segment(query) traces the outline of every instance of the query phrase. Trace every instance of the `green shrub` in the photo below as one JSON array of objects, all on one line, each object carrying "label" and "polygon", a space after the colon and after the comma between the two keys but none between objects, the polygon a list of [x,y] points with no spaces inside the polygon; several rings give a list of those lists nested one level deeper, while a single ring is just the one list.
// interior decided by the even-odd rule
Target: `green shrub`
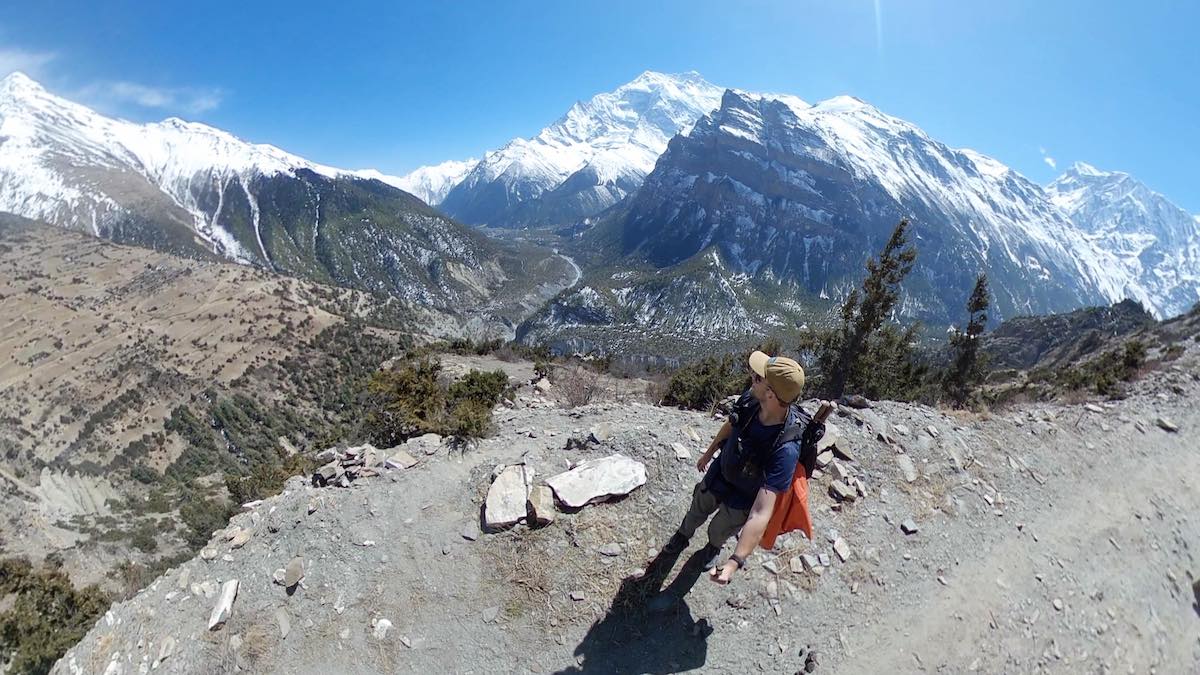
[{"label": "green shrub", "polygon": [[109,598],[94,585],[77,591],[62,570],[50,569],[35,570],[25,559],[0,560],[0,598],[13,593],[12,603],[0,617],[0,663],[8,662],[8,673],[48,673],[55,662],[82,638],[109,605]]},{"label": "green shrub", "polygon": [[662,399],[662,405],[676,406],[699,410],[710,410],[714,404],[727,396],[743,392],[749,385],[748,366],[746,360],[739,355],[729,354],[720,357],[710,356],[679,368],[671,376]]},{"label": "green shrub", "polygon": [[468,399],[459,402],[451,410],[446,419],[444,430],[445,435],[453,436],[461,438],[479,438],[488,434],[491,430],[492,406],[475,400]]},{"label": "green shrub", "polygon": [[440,433],[447,398],[438,381],[441,363],[432,359],[424,358],[414,362],[405,364],[397,369],[375,372],[368,384],[369,397],[365,425],[368,434],[377,447],[392,447],[413,436],[429,433]]},{"label": "green shrub", "polygon": [[508,375],[502,370],[487,372],[472,370],[463,377],[455,382],[449,387],[448,394],[451,405],[455,405],[461,402],[472,401],[487,406],[489,410],[497,404],[509,387]]},{"label": "green shrub", "polygon": [[193,494],[181,497],[180,517],[187,529],[184,539],[193,550],[197,550],[207,544],[213,532],[223,528],[227,525],[229,520],[236,511],[232,506],[222,501],[207,499],[200,495]]}]

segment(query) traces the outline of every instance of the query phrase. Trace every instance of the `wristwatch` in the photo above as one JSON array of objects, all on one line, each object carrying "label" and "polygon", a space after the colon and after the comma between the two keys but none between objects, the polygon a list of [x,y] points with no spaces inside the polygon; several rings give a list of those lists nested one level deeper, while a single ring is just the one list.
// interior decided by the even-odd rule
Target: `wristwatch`
[{"label": "wristwatch", "polygon": [[735,562],[739,569],[745,568],[746,560],[735,553],[730,556],[730,560]]}]

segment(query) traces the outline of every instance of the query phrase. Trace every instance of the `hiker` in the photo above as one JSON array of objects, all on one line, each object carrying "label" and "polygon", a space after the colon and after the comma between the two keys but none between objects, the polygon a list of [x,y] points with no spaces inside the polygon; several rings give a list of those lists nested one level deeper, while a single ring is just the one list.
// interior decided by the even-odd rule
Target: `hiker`
[{"label": "hiker", "polygon": [[[796,361],[755,351],[749,357],[752,386],[738,399],[728,419],[697,462],[697,469],[705,474],[694,490],[690,507],[679,528],[663,549],[676,554],[685,548],[696,529],[715,512],[707,528],[708,543],[700,551],[710,559],[710,579],[720,584],[727,584],[758,544],[772,516],[778,498],[791,488],[798,463],[802,463],[809,477],[815,464],[816,444],[824,432],[824,423],[814,423],[806,412],[795,404],[804,386],[804,371]],[[718,559],[723,544],[741,528],[733,554],[721,565]]]}]

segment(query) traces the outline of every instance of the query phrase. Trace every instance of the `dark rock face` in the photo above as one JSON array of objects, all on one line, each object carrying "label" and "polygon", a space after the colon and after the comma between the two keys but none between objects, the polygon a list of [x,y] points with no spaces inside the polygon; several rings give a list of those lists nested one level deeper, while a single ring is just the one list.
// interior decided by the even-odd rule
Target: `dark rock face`
[{"label": "dark rock face", "polygon": [[714,246],[733,269],[761,281],[786,281],[801,294],[840,297],[860,280],[866,257],[881,247],[900,218],[910,218],[919,253],[917,267],[906,286],[908,299],[901,313],[936,324],[956,321],[977,272],[986,270],[993,282],[998,316],[1065,310],[1104,300],[1069,248],[1069,225],[1048,202],[1039,187],[973,153],[950,149],[924,135],[920,130],[853,99],[837,99],[808,107],[794,99],[757,97],[729,91],[718,111],[700,120],[689,136],[677,136],[632,200],[620,227],[622,249],[660,266],[672,265]]},{"label": "dark rock face", "polygon": [[1063,314],[1019,317],[1006,321],[994,331],[984,335],[983,350],[987,356],[989,368],[996,369],[1010,368],[1029,369],[1042,362],[1065,363],[1080,359],[1092,353],[1112,339],[1131,334],[1141,329],[1155,325],[1156,321],[1140,304],[1131,300],[1126,300],[1108,307],[1090,307]]}]

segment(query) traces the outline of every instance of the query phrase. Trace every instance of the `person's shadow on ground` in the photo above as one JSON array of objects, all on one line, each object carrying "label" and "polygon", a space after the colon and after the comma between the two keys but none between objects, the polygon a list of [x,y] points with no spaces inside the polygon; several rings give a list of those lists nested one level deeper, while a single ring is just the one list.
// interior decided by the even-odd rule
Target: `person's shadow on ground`
[{"label": "person's shadow on ground", "polygon": [[623,581],[606,614],[593,624],[573,653],[581,658],[580,665],[557,671],[560,675],[584,673],[671,673],[695,669],[705,665],[707,654],[707,639],[713,630],[706,620],[695,621],[683,598],[707,569],[708,558],[698,551],[687,560],[676,577],[666,589],[659,590],[681,553],[660,552],[640,578],[628,578]]}]

